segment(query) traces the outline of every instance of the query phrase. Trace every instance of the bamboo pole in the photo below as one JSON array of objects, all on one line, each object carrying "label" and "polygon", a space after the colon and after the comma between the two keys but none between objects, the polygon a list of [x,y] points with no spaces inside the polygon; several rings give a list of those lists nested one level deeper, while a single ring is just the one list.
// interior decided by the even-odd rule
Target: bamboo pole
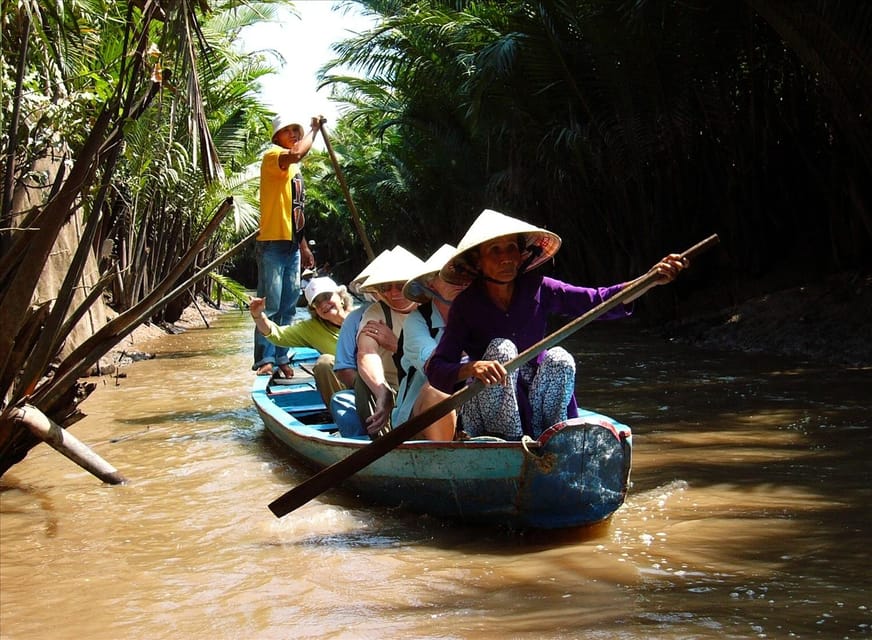
[{"label": "bamboo pole", "polygon": [[343,172],[340,166],[328,136],[322,120],[322,124],[320,130],[330,157],[337,177],[344,194],[351,213],[352,219],[366,251],[367,257],[370,262],[375,258],[374,252],[367,236],[352,198]]},{"label": "bamboo pole", "polygon": [[13,422],[25,427],[35,436],[102,481],[114,485],[126,482],[125,478],[110,464],[77,438],[54,422],[34,406],[26,404],[13,409]]}]

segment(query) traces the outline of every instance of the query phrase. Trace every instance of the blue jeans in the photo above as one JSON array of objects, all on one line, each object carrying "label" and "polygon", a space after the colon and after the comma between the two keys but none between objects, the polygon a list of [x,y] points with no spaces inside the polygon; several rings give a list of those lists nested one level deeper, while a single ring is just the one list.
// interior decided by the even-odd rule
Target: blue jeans
[{"label": "blue jeans", "polygon": [[343,390],[335,393],[331,398],[329,408],[340,433],[344,437],[349,437],[368,436],[367,432],[356,410],[355,393],[353,390]]},{"label": "blue jeans", "polygon": [[[298,243],[290,241],[257,241],[255,250],[258,274],[257,296],[267,298],[264,313],[279,326],[289,325],[295,314],[297,302],[300,295],[300,256]],[[254,327],[254,370],[267,363],[279,365],[288,363],[288,348],[273,345]]]}]

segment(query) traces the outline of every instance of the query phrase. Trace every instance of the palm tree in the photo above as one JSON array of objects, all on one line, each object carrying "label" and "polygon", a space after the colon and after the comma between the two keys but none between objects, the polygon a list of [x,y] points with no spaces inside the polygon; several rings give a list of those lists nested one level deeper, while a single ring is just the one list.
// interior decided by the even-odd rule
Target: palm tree
[{"label": "palm tree", "polygon": [[[236,206],[227,194],[247,184],[246,168],[269,115],[251,100],[250,81],[267,70],[233,55],[230,45],[235,27],[268,14],[266,2],[236,11],[233,1],[205,20],[206,3],[145,4],[69,4],[40,8],[35,2],[3,6],[2,79],[16,91],[4,93],[3,113],[12,112],[12,120],[3,122],[4,170],[2,252],[0,263],[0,320],[5,328],[0,343],[0,388],[4,389],[0,417],[0,475],[40,441],[29,431],[35,421],[68,427],[83,416],[77,406],[95,386],[79,380],[107,350],[137,326],[204,278],[239,247],[215,257],[231,238],[244,236],[251,224],[250,207]],[[84,222],[55,298],[31,307],[38,280],[56,239],[70,219]],[[121,314],[79,344],[66,344],[69,332],[111,286],[122,281]],[[123,269],[110,268],[95,282],[82,279],[87,268],[95,263],[91,247],[104,247],[109,235],[118,240],[114,257],[126,259]],[[219,234],[222,222],[234,208],[239,214],[235,232]],[[229,170],[222,168],[219,148],[209,126],[222,134],[216,139],[225,146]],[[206,98],[220,104],[224,90],[223,108],[206,111]],[[34,195],[34,177],[41,178],[40,192]]]},{"label": "palm tree", "polygon": [[[570,278],[603,282],[636,272],[665,251],[718,230],[730,248],[736,284],[798,260],[824,238],[826,269],[866,265],[872,240],[869,212],[869,124],[863,114],[870,93],[870,11],[863,2],[755,2],[712,4],[693,11],[673,0],[619,3],[584,0],[451,1],[403,3],[376,0],[358,2],[384,17],[373,31],[337,46],[337,63],[362,70],[365,80],[338,74],[325,78],[360,104],[346,116],[355,128],[360,121],[380,135],[392,130],[375,166],[358,168],[358,196],[379,202],[374,208],[408,241],[423,229],[401,216],[412,211],[440,241],[454,241],[483,203],[557,230],[565,240],[556,270]],[[403,175],[398,191],[378,191],[379,175]],[[661,313],[671,309],[664,299]]]}]

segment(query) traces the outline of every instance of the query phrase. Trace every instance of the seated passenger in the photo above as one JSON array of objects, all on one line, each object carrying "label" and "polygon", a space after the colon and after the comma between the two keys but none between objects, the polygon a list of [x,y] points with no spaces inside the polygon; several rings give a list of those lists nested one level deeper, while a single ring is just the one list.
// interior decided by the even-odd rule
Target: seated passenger
[{"label": "seated passenger", "polygon": [[361,292],[373,294],[376,299],[364,313],[357,336],[357,379],[355,383],[356,409],[370,437],[374,439],[390,430],[390,418],[394,405],[399,382],[397,365],[394,358],[403,324],[408,314],[418,305],[402,296],[402,288],[410,276],[420,272],[424,262],[400,246],[393,249],[388,257],[371,270],[366,280],[360,287]]},{"label": "seated passenger", "polygon": [[286,347],[303,346],[314,348],[321,353],[313,369],[317,387],[326,406],[329,406],[331,396],[336,392],[347,387],[336,376],[333,369],[337,343],[340,330],[353,306],[353,299],[344,286],[338,286],[330,277],[318,277],[310,280],[304,292],[309,308],[311,318],[290,325],[280,326],[271,321],[264,313],[266,303],[264,298],[252,298],[249,304],[249,309],[259,331],[273,344]]},{"label": "seated passenger", "polygon": [[[558,235],[491,210],[484,210],[458,244],[458,249],[442,270],[441,276],[450,282],[471,283],[453,302],[444,334],[425,368],[430,384],[449,394],[457,383],[474,378],[488,386],[461,406],[458,414],[468,436],[495,435],[513,441],[526,435],[536,438],[547,428],[578,414],[574,396],[575,378],[575,360],[563,347],[552,347],[509,375],[503,365],[545,337],[548,320],[554,315],[569,317],[580,316],[632,283],[622,283],[602,288],[579,287],[531,272],[556,254],[561,242]],[[677,254],[670,254],[657,263],[648,273],[656,272],[659,278],[631,298],[641,296],[648,288],[669,282],[686,266],[686,261]],[[632,309],[624,305],[608,311],[602,318],[626,317]],[[465,364],[461,359],[464,353],[470,358]]]},{"label": "seated passenger", "polygon": [[[439,273],[443,265],[455,253],[455,247],[446,244],[431,256],[423,266],[420,273],[409,279],[403,287],[403,295],[410,300],[421,304],[406,317],[400,339],[401,361],[400,384],[397,396],[397,405],[392,414],[392,425],[399,425],[448,397],[446,393],[433,387],[427,382],[424,367],[442,335],[451,302],[464,287],[448,283],[441,278]],[[453,440],[456,426],[456,411],[452,411],[424,429],[418,437],[422,439],[439,440]]]},{"label": "seated passenger", "polygon": [[347,316],[339,334],[334,365],[334,373],[346,388],[334,394],[330,401],[330,411],[341,435],[351,437],[368,435],[364,426],[357,413],[355,400],[354,383],[357,376],[357,335],[363,313],[374,299],[370,294],[361,294],[359,288],[369,275],[370,270],[374,268],[390,254],[390,250],[385,250],[377,257],[354,278],[349,283],[349,289],[356,295],[362,295],[369,301],[365,304],[358,306]]}]

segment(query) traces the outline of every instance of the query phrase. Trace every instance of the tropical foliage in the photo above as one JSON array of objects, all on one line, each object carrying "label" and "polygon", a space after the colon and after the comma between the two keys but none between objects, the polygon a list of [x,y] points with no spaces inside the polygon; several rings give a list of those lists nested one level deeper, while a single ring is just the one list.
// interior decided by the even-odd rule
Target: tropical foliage
[{"label": "tropical foliage", "polygon": [[[0,274],[0,388],[3,392],[0,419],[0,475],[38,442],[22,422],[21,406],[28,404],[64,428],[82,417],[77,407],[95,386],[78,381],[110,347],[145,320],[174,319],[206,276],[241,248],[236,241],[253,238],[256,183],[249,169],[259,156],[271,115],[255,99],[255,80],[272,69],[262,56],[240,56],[232,42],[244,25],[271,17],[271,3],[142,1],[129,3],[92,1],[63,3],[3,3],[2,16],[2,157],[3,175]],[[67,342],[71,330],[105,296],[119,315],[78,344]],[[67,251],[65,278],[50,298],[31,306],[45,264]],[[56,243],[72,225],[82,225],[68,250]],[[233,212],[235,224],[221,224]]]},{"label": "tropical foliage", "polygon": [[[754,0],[689,4],[672,0],[345,0],[379,18],[373,30],[335,45],[336,59],[323,69],[323,80],[346,105],[340,122],[328,124],[341,167],[376,252],[400,243],[424,257],[444,242],[456,242],[481,208],[490,207],[551,228],[565,239],[554,268],[556,275],[578,282],[608,283],[640,273],[655,259],[717,231],[724,247],[716,270],[694,269],[682,284],[645,301],[650,313],[672,314],[680,293],[721,280],[719,304],[751,294],[773,272],[793,281],[836,270],[868,267],[872,250],[872,133],[868,111],[872,94],[872,7],[858,0]],[[114,343],[146,319],[173,319],[200,282],[230,256],[239,257],[254,229],[256,184],[250,169],[257,161],[271,116],[254,98],[257,79],[271,70],[266,57],[237,55],[231,43],[244,25],[273,16],[274,2],[140,0],[124,3],[90,0],[48,4],[25,0],[2,4],[0,52],[0,252],[0,475],[37,442],[22,424],[20,408],[27,403],[64,428],[82,417],[77,405],[93,388],[79,380]],[[317,240],[316,256],[344,281],[356,274],[368,259],[329,158],[313,152],[306,160],[309,237]],[[32,305],[44,265],[55,258],[64,229],[80,226],[68,248],[66,277],[51,298]],[[119,315],[79,345],[65,344],[70,329],[105,297]]]},{"label": "tropical foliage", "polygon": [[[872,135],[868,110],[872,100],[872,9],[867,2],[749,0],[745,3],[575,0],[421,0],[358,0],[380,20],[372,31],[335,45],[336,61],[324,69],[324,80],[353,106],[342,125],[346,170],[378,250],[400,242],[424,256],[444,242],[456,242],[482,207],[495,208],[556,230],[565,240],[555,269],[573,281],[606,283],[637,273],[666,251],[680,249],[716,231],[722,238],[723,304],[753,291],[757,280],[777,270],[794,279],[868,264],[872,242]],[[714,273],[695,270],[684,284],[692,289],[694,277],[711,284]]]}]

